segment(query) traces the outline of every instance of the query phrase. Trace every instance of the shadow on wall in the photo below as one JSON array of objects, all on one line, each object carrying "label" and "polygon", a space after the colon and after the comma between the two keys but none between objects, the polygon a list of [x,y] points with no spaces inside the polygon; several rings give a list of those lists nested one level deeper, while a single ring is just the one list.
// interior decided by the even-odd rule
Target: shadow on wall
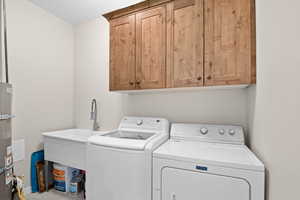
[{"label": "shadow on wall", "polygon": [[[261,139],[257,139],[258,135],[254,134],[255,122],[255,116],[258,115],[257,104],[257,92],[256,94],[257,85],[252,85],[254,86],[249,87],[248,92],[248,114],[248,120],[247,118],[248,124],[248,131],[247,144],[250,148],[256,155],[265,165],[265,200],[269,200],[270,182],[270,171],[267,167],[265,162],[264,161],[264,157],[261,153],[256,147],[260,146],[264,146],[264,144],[262,140]],[[262,123],[264,122],[259,122]]]}]

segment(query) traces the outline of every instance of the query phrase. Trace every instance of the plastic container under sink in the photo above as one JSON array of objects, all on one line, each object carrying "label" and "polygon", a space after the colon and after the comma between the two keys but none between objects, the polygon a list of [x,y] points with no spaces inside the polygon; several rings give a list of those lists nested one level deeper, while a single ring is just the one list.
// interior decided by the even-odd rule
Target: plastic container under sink
[{"label": "plastic container under sink", "polygon": [[56,162],[53,166],[54,185],[54,188],[59,191],[62,192],[69,192],[70,184],[70,183],[72,179],[80,174],[80,170],[73,168],[68,167],[57,163]]}]

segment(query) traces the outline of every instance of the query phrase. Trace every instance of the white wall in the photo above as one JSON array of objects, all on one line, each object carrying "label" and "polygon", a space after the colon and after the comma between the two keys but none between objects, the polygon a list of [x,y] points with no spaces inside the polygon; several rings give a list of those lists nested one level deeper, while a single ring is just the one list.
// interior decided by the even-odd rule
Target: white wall
[{"label": "white wall", "polygon": [[93,97],[97,98],[100,103],[100,112],[102,129],[116,128],[122,115],[152,116],[165,117],[172,121],[181,122],[201,122],[218,123],[247,125],[247,116],[246,112],[247,106],[247,93],[245,89],[223,90],[171,92],[154,93],[134,95],[118,94],[113,92],[109,92],[108,86],[109,82],[109,23],[101,17],[75,27],[75,56],[76,62],[75,79],[76,85],[75,89],[76,97],[76,125],[81,128],[88,128],[92,127],[89,117],[90,102]]},{"label": "white wall", "polygon": [[98,113],[101,129],[106,130],[116,128],[123,114],[123,96],[119,94],[110,93],[108,88],[109,78],[108,64],[109,62],[108,53],[109,45],[109,35],[108,24],[103,18],[76,26],[75,31],[75,97],[76,104],[75,108],[76,118],[76,125],[80,128],[92,128],[92,121],[89,120],[90,116],[90,110],[91,102],[94,97],[98,102]]},{"label": "white wall", "polygon": [[267,184],[267,192],[268,200],[299,199],[300,161],[299,157],[300,139],[299,118],[300,108],[300,85],[299,81],[300,67],[300,38],[299,40],[300,30],[299,22],[300,16],[300,2],[296,0],[285,1],[279,0],[266,0],[262,1],[257,1],[257,45],[258,43],[257,55],[258,64],[257,71],[257,86],[250,89],[249,94],[250,105],[249,110],[249,123],[251,131],[251,144],[252,148],[260,157],[264,162],[268,171]]},{"label": "white wall", "polygon": [[246,129],[247,120],[246,116],[247,102],[246,89],[225,89],[217,90],[204,90],[190,91],[170,92],[154,93],[133,95],[129,95],[126,99],[125,103],[126,107],[126,113],[129,115],[144,116],[142,115],[151,116],[161,116],[166,118],[173,122],[207,123],[230,124],[243,125]]},{"label": "white wall", "polygon": [[29,178],[30,154],[42,147],[41,140],[41,133],[45,131],[74,127],[73,113],[74,109],[74,87],[73,89],[74,77],[73,69],[74,63],[74,50],[73,46],[74,40],[72,26],[55,17],[25,0],[7,0],[8,26],[8,47],[11,83],[13,84],[14,90],[13,112],[17,117],[13,122],[13,139],[25,139],[26,145],[26,159],[25,163],[17,163],[17,175],[25,174],[27,179],[26,185],[29,185]]}]

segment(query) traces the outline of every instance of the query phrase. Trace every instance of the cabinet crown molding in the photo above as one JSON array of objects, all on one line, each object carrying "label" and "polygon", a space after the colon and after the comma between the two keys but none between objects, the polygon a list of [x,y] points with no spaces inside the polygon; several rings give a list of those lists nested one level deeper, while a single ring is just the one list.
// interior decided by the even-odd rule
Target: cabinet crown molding
[{"label": "cabinet crown molding", "polygon": [[147,0],[142,2],[141,2],[127,7],[116,10],[113,11],[105,14],[103,14],[103,18],[104,17],[108,20],[109,20],[134,13],[156,6],[173,1],[175,0]]}]

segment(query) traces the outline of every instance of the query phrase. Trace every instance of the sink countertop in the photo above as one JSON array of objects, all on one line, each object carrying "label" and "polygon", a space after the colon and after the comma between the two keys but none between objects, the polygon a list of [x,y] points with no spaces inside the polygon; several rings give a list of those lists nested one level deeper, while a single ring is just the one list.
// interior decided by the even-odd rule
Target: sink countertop
[{"label": "sink countertop", "polygon": [[85,129],[68,129],[66,130],[57,131],[51,132],[46,132],[42,134],[45,137],[47,137],[61,139],[68,140],[85,143],[88,141],[88,138],[98,133],[91,130]]}]

